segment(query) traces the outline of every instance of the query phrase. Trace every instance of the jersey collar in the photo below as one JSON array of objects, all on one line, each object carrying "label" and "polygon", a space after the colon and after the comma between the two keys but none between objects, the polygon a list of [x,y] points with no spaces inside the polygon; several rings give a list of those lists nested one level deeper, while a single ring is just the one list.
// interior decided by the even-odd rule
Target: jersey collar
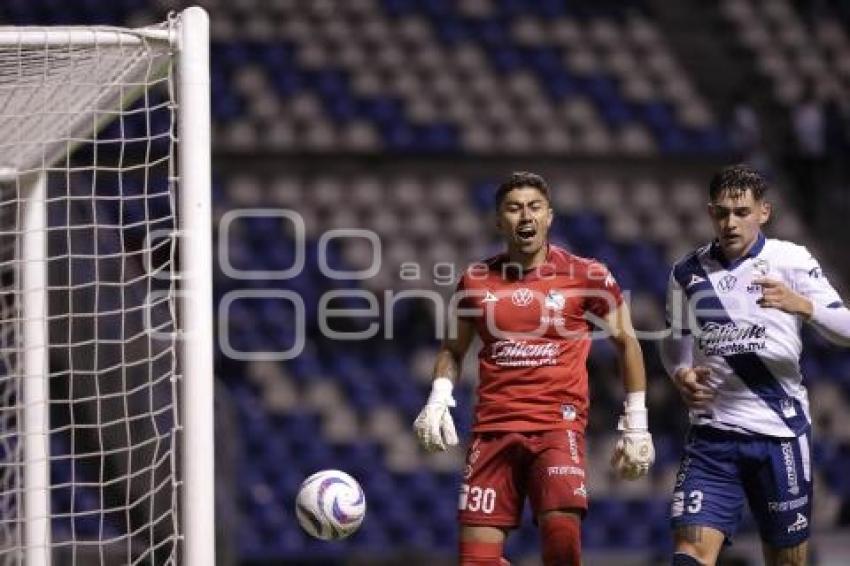
[{"label": "jersey collar", "polygon": [[731,262],[727,260],[724,255],[717,239],[712,242],[709,252],[711,258],[720,263],[722,267],[728,271],[734,269],[748,259],[756,257],[761,253],[765,245],[766,239],[763,233],[759,232],[756,242],[752,245],[748,252],[739,258]]},{"label": "jersey collar", "polygon": [[547,254],[544,263],[523,273],[523,280],[532,281],[551,277],[557,274],[559,270],[557,265],[558,255],[555,248],[547,241]]},{"label": "jersey collar", "polygon": [[[515,281],[531,281],[555,275],[558,271],[557,267],[555,264],[556,256],[555,251],[549,242],[546,243],[547,251],[546,258],[542,264],[536,267],[525,270],[512,270],[508,271],[508,279]],[[500,258],[496,266],[501,270],[503,264],[509,262],[509,257],[506,251]]]}]

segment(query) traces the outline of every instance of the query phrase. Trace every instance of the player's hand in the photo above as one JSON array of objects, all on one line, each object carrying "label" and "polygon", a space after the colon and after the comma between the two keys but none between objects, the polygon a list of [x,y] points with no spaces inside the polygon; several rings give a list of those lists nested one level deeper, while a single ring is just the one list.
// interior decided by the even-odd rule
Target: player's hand
[{"label": "player's hand", "polygon": [[812,313],[812,304],[808,299],[790,289],[784,282],[777,280],[766,278],[757,278],[753,282],[761,287],[762,291],[762,297],[758,300],[758,304],[764,308],[775,308],[790,314],[810,317]]},{"label": "player's hand", "polygon": [[453,383],[449,378],[439,377],[434,380],[429,398],[425,406],[414,421],[414,430],[421,446],[427,451],[432,452],[445,450],[449,447],[457,444],[458,440],[453,420],[449,411],[449,407],[455,407],[456,403],[452,395]]},{"label": "player's hand", "polygon": [[611,462],[619,477],[630,480],[636,480],[646,475],[655,459],[655,453],[651,435],[647,429],[647,413],[645,408],[639,409],[627,408],[625,414],[620,417],[618,428],[623,432],[615,447]]},{"label": "player's hand", "polygon": [[687,406],[691,409],[699,410],[706,409],[715,396],[715,390],[706,383],[711,374],[709,369],[701,366],[690,368],[680,368],[673,377],[673,382]]}]

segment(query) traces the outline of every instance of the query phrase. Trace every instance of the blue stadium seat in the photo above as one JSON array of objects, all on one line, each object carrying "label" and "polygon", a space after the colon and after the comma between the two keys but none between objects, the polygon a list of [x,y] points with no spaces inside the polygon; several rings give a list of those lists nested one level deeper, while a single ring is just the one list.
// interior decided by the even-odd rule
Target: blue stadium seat
[{"label": "blue stadium seat", "polygon": [[449,16],[435,18],[434,23],[435,31],[437,36],[444,44],[451,45],[457,44],[470,38],[472,34],[472,30],[468,26],[464,25],[464,22],[458,18]]},{"label": "blue stadium seat", "polygon": [[523,66],[524,62],[521,51],[514,47],[502,45],[490,48],[490,56],[494,68],[503,74],[507,74],[515,72]]},{"label": "blue stadium seat", "polygon": [[[390,474],[381,447],[370,440],[335,445],[323,437],[320,415],[297,410],[270,417],[254,390],[239,373],[245,364],[229,361],[226,380],[234,393],[244,440],[240,442],[245,460],[258,463],[259,473],[246,464],[240,505],[247,518],[240,537],[241,556],[269,560],[313,560],[399,546],[453,552],[456,543],[455,506],[460,475],[434,472],[428,465],[416,473]],[[606,4],[587,0],[497,0],[488,15],[469,16],[452,0],[381,0],[377,23],[401,24],[405,16],[416,16],[427,24],[427,41],[435,41],[441,55],[464,45],[484,54],[486,78],[506,83],[519,73],[531,75],[554,113],[562,113],[575,97],[592,102],[592,110],[587,131],[600,128],[617,141],[624,128],[636,125],[651,133],[662,154],[722,155],[729,150],[728,135],[715,125],[695,129],[684,126],[677,114],[679,107],[658,95],[645,102],[632,102],[624,94],[622,76],[608,71],[573,71],[564,60],[566,46],[545,39],[532,48],[515,38],[512,18],[527,16],[551,23],[560,18],[587,33],[598,17],[621,23],[637,12],[651,19],[642,0]],[[460,153],[465,127],[442,116],[418,123],[409,117],[411,98],[394,91],[392,71],[373,81],[377,91],[359,91],[357,66],[303,68],[296,57],[307,44],[300,42],[244,41],[213,45],[213,112],[218,125],[229,125],[243,119],[254,101],[237,91],[236,79],[244,68],[261,65],[271,92],[285,110],[293,95],[308,94],[321,102],[322,117],[339,129],[364,121],[380,135],[381,147],[394,154]],[[414,377],[413,356],[423,344],[414,329],[421,324],[422,310],[406,300],[396,305],[392,316],[399,335],[393,344],[358,343],[356,349],[332,340],[310,339],[303,354],[282,364],[299,388],[318,376],[333,380],[343,393],[345,408],[361,418],[377,407],[393,409],[408,424],[420,410],[429,388]],[[612,242],[605,216],[591,211],[557,217],[550,236],[578,254],[604,260],[624,289],[652,294],[662,305],[669,271],[663,243],[641,240],[624,244]],[[354,472],[367,492],[369,515],[360,532],[347,542],[329,545],[308,539],[298,528],[292,515],[292,501],[301,480],[308,474],[328,466]],[[655,549],[660,555],[670,550],[667,495],[641,502],[596,498],[584,523],[583,538],[586,548]],[[239,350],[279,348],[292,342],[292,307],[277,300],[234,303],[230,324],[230,341]],[[279,222],[259,220],[246,223],[244,233],[232,235],[231,262],[240,269],[286,269],[295,258]],[[359,281],[330,281],[319,272],[315,240],[309,243],[305,271],[286,281],[244,282],[248,288],[293,290],[305,300],[308,331],[315,331],[318,299],[326,289],[361,288]],[[837,379],[850,395],[850,356],[810,336],[803,370],[810,379]],[[846,447],[815,445],[814,458],[832,490],[850,495],[846,471],[850,461]],[[659,423],[656,433],[657,477],[663,477],[679,460],[681,439]],[[497,180],[459,176],[475,212],[491,213]],[[518,557],[536,553],[539,542],[526,510],[526,521],[507,545],[510,555]],[[471,427],[472,386],[464,383],[455,390],[458,406],[454,414],[458,431],[465,436]],[[41,13],[28,2],[12,0],[0,11],[34,19]],[[613,360],[614,352],[609,343],[594,343],[595,359]],[[260,484],[273,491],[271,502],[255,501],[250,490]],[[346,269],[345,258],[335,246],[329,250],[331,267]],[[229,206],[226,183],[215,191],[222,210]],[[578,141],[585,129],[571,118],[569,135]],[[219,276],[216,290],[235,288],[233,282]],[[120,12],[143,0],[123,0],[113,10]],[[54,478],[67,478],[71,468],[53,467]],[[476,106],[472,120],[487,121],[486,112]],[[139,208],[127,207],[126,218],[139,218]],[[69,493],[55,494],[58,502],[70,505]],[[424,174],[416,181],[428,186],[432,178]],[[358,306],[355,300],[341,300],[340,306]],[[410,67],[419,64],[411,50]],[[390,176],[379,181],[392,187]],[[499,93],[486,93],[502,103]]]},{"label": "blue stadium seat", "polygon": [[295,69],[284,66],[274,66],[269,63],[269,67],[276,69],[272,76],[271,81],[276,93],[280,96],[286,99],[305,88],[307,81],[304,74]]}]

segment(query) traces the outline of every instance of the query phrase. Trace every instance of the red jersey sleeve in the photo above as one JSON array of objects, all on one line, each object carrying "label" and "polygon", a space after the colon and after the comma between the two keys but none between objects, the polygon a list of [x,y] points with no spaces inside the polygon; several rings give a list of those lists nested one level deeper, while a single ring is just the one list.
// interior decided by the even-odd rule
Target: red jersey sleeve
[{"label": "red jersey sleeve", "polygon": [[606,266],[600,262],[593,261],[588,266],[586,275],[587,279],[586,286],[589,292],[585,302],[585,310],[603,319],[623,302],[622,292],[616,280]]},{"label": "red jersey sleeve", "polygon": [[454,303],[456,306],[456,313],[459,318],[475,318],[468,311],[475,308],[474,294],[469,291],[466,279],[466,273],[460,277],[455,290],[455,298]]}]

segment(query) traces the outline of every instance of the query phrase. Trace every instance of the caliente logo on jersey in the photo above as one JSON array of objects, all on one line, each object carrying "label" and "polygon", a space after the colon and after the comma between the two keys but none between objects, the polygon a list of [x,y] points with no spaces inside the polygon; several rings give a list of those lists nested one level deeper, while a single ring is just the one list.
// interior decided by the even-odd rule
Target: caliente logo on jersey
[{"label": "caliente logo on jersey", "polygon": [[706,356],[723,356],[763,350],[766,348],[766,339],[767,331],[765,325],[739,324],[733,322],[723,323],[709,322],[703,325],[697,341],[698,346]]},{"label": "caliente logo on jersey", "polygon": [[560,352],[558,344],[554,342],[531,343],[526,341],[502,340],[491,343],[491,358],[498,366],[521,366],[532,367],[557,364],[557,358]]}]

